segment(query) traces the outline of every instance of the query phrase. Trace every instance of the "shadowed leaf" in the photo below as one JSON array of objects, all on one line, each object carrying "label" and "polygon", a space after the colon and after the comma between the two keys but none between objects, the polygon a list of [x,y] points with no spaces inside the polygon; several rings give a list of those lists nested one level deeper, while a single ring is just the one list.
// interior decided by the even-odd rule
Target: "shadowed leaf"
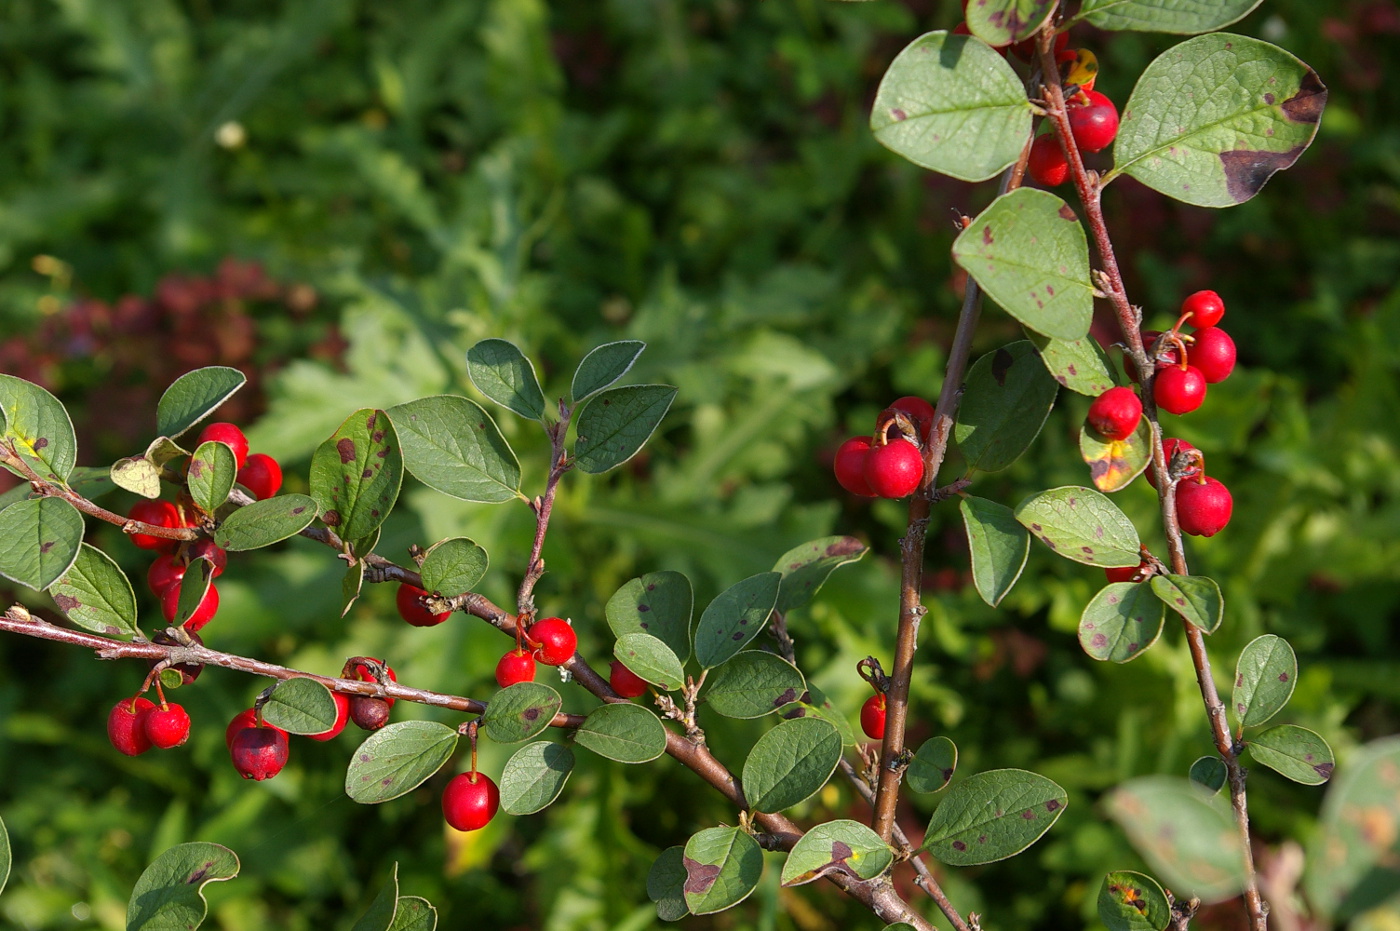
[{"label": "shadowed leaf", "polygon": [[727,909],[744,900],[757,886],[763,867],[762,851],[757,842],[748,834],[736,827],[718,827],[704,830],[692,836],[685,845],[682,862],[686,877],[683,886],[684,901],[690,912],[697,915],[709,914]]},{"label": "shadowed leaf", "polygon": [[202,892],[205,883],[233,879],[239,873],[239,860],[232,850],[217,844],[194,842],[177,845],[167,850],[144,870],[133,891],[127,908],[126,931],[192,931],[201,925],[207,913],[207,905]]},{"label": "shadowed leaf", "polygon": [[1126,782],[1108,797],[1108,811],[1151,867],[1179,897],[1196,896],[1209,903],[1231,898],[1244,887],[1244,865],[1238,836],[1226,799],[1186,780],[1165,776],[1146,776]]},{"label": "shadowed leaf", "polygon": [[480,341],[467,351],[468,374],[475,386],[488,398],[522,416],[536,420],[543,420],[545,401],[532,364],[515,345],[503,339],[492,338]]},{"label": "shadowed leaf", "polygon": [[1097,593],[1082,612],[1078,630],[1079,641],[1085,652],[1095,659],[1124,663],[1136,658],[1155,643],[1164,628],[1165,608],[1148,584],[1116,581],[1107,585]]},{"label": "shadowed leaf", "polygon": [[210,366],[191,371],[179,377],[166,389],[157,405],[157,432],[166,437],[175,438],[210,415],[226,400],[246,383],[246,376],[238,369],[222,366]]},{"label": "shadowed leaf", "polygon": [[84,543],[71,567],[49,589],[49,593],[65,617],[81,628],[104,635],[128,637],[136,633],[137,609],[134,591],[129,580],[113,559],[91,545]]}]

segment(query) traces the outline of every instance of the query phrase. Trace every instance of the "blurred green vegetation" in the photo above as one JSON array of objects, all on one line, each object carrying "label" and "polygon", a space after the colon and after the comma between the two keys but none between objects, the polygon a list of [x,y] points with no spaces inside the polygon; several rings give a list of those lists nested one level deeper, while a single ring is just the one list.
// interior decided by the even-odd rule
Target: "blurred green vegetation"
[{"label": "blurred green vegetation", "polygon": [[[240,403],[254,449],[278,456],[299,491],[311,450],[355,408],[465,391],[463,350],[486,335],[512,339],[537,361],[547,393],[562,394],[575,362],[597,342],[627,337],[650,345],[630,378],[679,385],[678,403],[643,455],[608,477],[570,475],[558,499],[540,604],[577,622],[586,655],[610,650],[602,607],[618,585],[647,570],[681,569],[696,582],[698,604],[814,536],[855,532],[875,549],[789,621],[803,668],[854,718],[864,692],[855,661],[892,653],[901,504],[850,500],[829,477],[833,449],[902,393],[936,397],[961,285],[948,259],[955,210],[974,214],[993,192],[927,174],[884,151],[869,137],[866,108],[885,65],[916,34],[957,22],[954,0],[847,4],[813,0],[354,2],[8,0],[0,33],[0,319],[5,371],[35,371],[75,409],[88,465],[141,451],[154,425],[155,374],[194,337],[160,316],[176,283],[210,275],[226,257],[261,263],[280,287],[263,298],[201,297],[203,311],[243,334],[238,352],[215,340],[195,364],[232,360],[260,376]],[[1268,630],[1297,647],[1302,673],[1286,718],[1326,734],[1344,763],[1356,743],[1399,730],[1400,410],[1400,235],[1400,12],[1390,0],[1269,0],[1235,30],[1278,42],[1312,65],[1332,90],[1318,143],[1251,203],[1222,213],[1175,205],[1125,179],[1106,198],[1130,293],[1161,324],[1187,292],[1207,286],[1225,295],[1242,368],[1179,428],[1235,492],[1235,521],[1220,537],[1189,542],[1193,568],[1221,582],[1229,613],[1209,647],[1223,688],[1242,644]],[[341,792],[350,735],[326,745],[297,740],[288,771],[265,785],[240,782],[219,743],[225,722],[266,684],[214,669],[179,695],[196,722],[187,747],[127,760],[108,748],[101,722],[145,672],[31,640],[0,641],[0,808],[15,847],[16,872],[0,900],[4,925],[21,929],[121,928],[128,890],[150,858],[183,839],[223,842],[242,857],[242,876],[206,889],[220,930],[348,928],[399,860],[401,891],[436,903],[444,928],[644,929],[657,924],[643,881],[655,853],[735,814],[670,760],[628,768],[585,755],[558,805],[468,836],[446,838],[436,796],[449,771],[409,797],[377,807],[356,807]],[[1134,774],[1185,771],[1211,744],[1179,631],[1127,668],[1091,662],[1074,641],[1078,612],[1102,580],[1039,549],[1001,610],[988,609],[966,583],[966,552],[956,508],[933,517],[914,737],[944,734],[958,742],[963,772],[1013,766],[1044,772],[1070,790],[1071,806],[1049,835],[1020,858],[945,876],[952,899],[991,929],[1090,927],[1101,873],[1141,864],[1094,803],[1101,791]],[[485,697],[504,641],[488,627],[461,618],[435,629],[406,629],[380,586],[340,621],[338,561],[303,540],[231,560],[209,645],[327,673],[353,653],[387,656],[408,684]],[[408,545],[465,533],[492,554],[484,593],[508,604],[527,555],[532,518],[526,507],[466,505],[412,486],[378,550],[401,560]],[[737,910],[690,926],[812,930],[879,926],[822,883],[780,893],[772,863],[757,894]],[[1087,479],[1073,439],[1087,402],[1065,396],[1032,453],[1003,474],[978,476],[973,493],[1010,503],[1038,489]],[[1256,838],[1265,845],[1308,836],[1322,794],[1259,770],[1249,784]],[[1143,65],[1175,39],[1085,32],[1073,39],[1099,53],[1102,89],[1121,104]],[[115,323],[83,324],[72,307],[162,293],[140,343]],[[707,721],[711,746],[736,769],[765,722]],[[544,438],[504,411],[497,417],[538,490],[546,467]],[[862,814],[845,786],[804,805],[806,819]],[[1154,498],[1140,481],[1117,498],[1154,542]],[[146,557],[101,527],[93,535],[140,582]],[[1018,338],[1008,317],[987,312],[977,351]],[[903,815],[916,832],[933,805],[916,797]],[[498,773],[511,748],[485,746],[483,768]],[[1197,925],[1228,926],[1233,905]]]}]

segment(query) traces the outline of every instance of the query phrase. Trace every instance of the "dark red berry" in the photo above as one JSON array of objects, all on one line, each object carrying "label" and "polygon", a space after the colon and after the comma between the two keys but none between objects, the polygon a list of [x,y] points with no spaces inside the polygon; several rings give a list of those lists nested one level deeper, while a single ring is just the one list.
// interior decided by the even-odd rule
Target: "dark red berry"
[{"label": "dark red berry", "polygon": [[1171,413],[1180,415],[1191,412],[1200,407],[1206,397],[1207,383],[1200,370],[1192,366],[1169,365],[1159,368],[1154,382],[1153,393],[1157,406]]},{"label": "dark red berry", "polygon": [[[220,598],[216,586],[211,583],[199,604],[189,619],[184,622],[185,629],[192,632],[198,631],[212,619],[218,610]],[[177,615],[181,588],[177,585],[167,588],[161,598],[163,614],[167,622],[174,623]]]},{"label": "dark red berry", "polygon": [[493,818],[499,808],[499,790],[495,783],[484,774],[476,772],[458,774],[447,784],[442,797],[442,807],[445,820],[453,828],[460,831],[471,831],[485,827]]},{"label": "dark red berry", "polygon": [[[128,512],[127,518],[162,527],[179,528],[183,523],[179,510],[173,503],[162,499],[137,501]],[[131,533],[130,537],[133,544],[143,549],[172,553],[181,541],[139,533]]]},{"label": "dark red berry", "polygon": [[332,697],[335,702],[337,710],[337,716],[335,724],[329,729],[319,734],[307,735],[318,741],[328,741],[339,735],[345,728],[349,720],[351,700],[349,696],[338,692],[332,692]]},{"label": "dark red berry", "polygon": [[143,725],[146,736],[153,746],[164,749],[174,748],[183,744],[188,739],[191,721],[188,714],[181,705],[174,703],[167,703],[162,706],[154,707],[146,712]]},{"label": "dark red berry", "polygon": [[536,646],[535,653],[537,659],[548,666],[560,666],[573,657],[577,648],[577,635],[569,623],[563,619],[555,617],[548,617],[536,621],[527,631],[527,638],[531,644]]},{"label": "dark red berry", "polygon": [[1181,530],[1187,534],[1210,537],[1217,533],[1227,525],[1232,515],[1233,501],[1229,490],[1219,480],[1206,476],[1181,480],[1176,487],[1176,511]]},{"label": "dark red berry", "polygon": [[1122,440],[1131,435],[1138,427],[1142,413],[1141,401],[1132,389],[1120,386],[1111,388],[1104,392],[1091,403],[1087,418],[1088,426],[1109,440]]},{"label": "dark red berry", "polygon": [[639,677],[619,661],[614,660],[611,664],[609,681],[613,691],[623,698],[633,698],[646,694],[648,687],[648,683]]},{"label": "dark red berry", "polygon": [[1091,90],[1083,92],[1067,103],[1067,113],[1072,134],[1077,146],[1083,151],[1091,153],[1101,151],[1113,142],[1119,127],[1119,117],[1115,106],[1111,100],[1100,92]]},{"label": "dark red berry", "polygon": [[236,480],[247,489],[255,498],[262,500],[274,496],[281,487],[283,478],[280,464],[272,457],[261,452],[248,455],[243,466],[238,470]]},{"label": "dark red berry", "polygon": [[863,497],[871,497],[875,496],[864,476],[864,465],[871,447],[870,438],[861,436],[852,438],[844,442],[837,451],[834,462],[834,470],[837,481],[847,491]]},{"label": "dark red berry", "polygon": [[1034,181],[1044,186],[1051,187],[1061,185],[1069,177],[1069,163],[1057,140],[1053,134],[1044,134],[1036,137],[1032,145],[1027,164],[1027,170]]},{"label": "dark red berry", "polygon": [[187,569],[187,565],[173,554],[167,554],[158,557],[151,565],[147,574],[148,588],[158,597],[162,597],[167,589],[173,587],[178,588]]},{"label": "dark red berry", "polygon": [[535,675],[536,663],[533,653],[525,650],[513,649],[503,655],[498,662],[495,672],[495,677],[499,687],[505,688],[518,683],[532,681]]},{"label": "dark red berry", "polygon": [[211,564],[211,578],[216,578],[222,575],[226,567],[228,558],[225,550],[217,545],[211,538],[203,537],[188,544],[185,549],[185,558],[188,564],[192,564],[197,560],[203,559]]},{"label": "dark red berry", "polygon": [[248,457],[249,447],[246,437],[241,429],[232,423],[219,422],[207,425],[200,433],[195,442],[195,447],[205,442],[215,441],[224,443],[230,447],[234,454],[237,468],[242,469]]},{"label": "dark red berry", "polygon": [[1182,302],[1181,315],[1186,318],[1185,323],[1199,329],[1218,325],[1225,312],[1225,307],[1220,296],[1212,290],[1201,290],[1190,295]]},{"label": "dark red berry", "polygon": [[889,406],[889,410],[903,412],[913,422],[921,442],[926,442],[931,432],[935,411],[933,404],[923,398],[915,396],[906,396],[898,399]]},{"label": "dark red berry", "polygon": [[[348,677],[360,681],[379,682],[380,680],[369,666],[363,663],[356,663]],[[373,661],[382,665],[384,670],[384,678],[391,682],[397,682],[396,675],[393,669],[376,658],[370,657]],[[390,697],[386,697],[387,704],[392,707],[396,699]]]},{"label": "dark red berry", "polygon": [[372,731],[383,727],[388,722],[391,712],[390,701],[372,696],[357,695],[350,698],[349,718],[361,729]]},{"label": "dark red berry", "polygon": [[900,438],[871,449],[866,458],[863,474],[870,488],[878,496],[888,498],[902,498],[912,493],[919,485],[923,477],[923,457],[918,448],[906,440]]},{"label": "dark red berry", "polygon": [[885,732],[887,709],[886,696],[882,693],[878,693],[869,697],[862,706],[860,717],[862,729],[871,740],[882,740]]},{"label": "dark red berry", "polygon": [[114,748],[125,755],[136,756],[150,749],[152,744],[144,729],[145,716],[156,706],[145,697],[123,698],[110,710],[107,725],[107,729],[109,740]]},{"label": "dark red berry", "polygon": [[[1184,453],[1195,451],[1195,447],[1186,441],[1174,438],[1168,438],[1163,441],[1165,463],[1170,471],[1174,457],[1179,453]],[[1149,484],[1154,488],[1158,487],[1151,467],[1145,473]],[[1196,471],[1192,470],[1186,474],[1194,475]]]},{"label": "dark red berry", "polygon": [[1188,362],[1200,370],[1207,383],[1213,384],[1223,381],[1232,373],[1236,360],[1236,347],[1231,337],[1222,329],[1213,326],[1197,329],[1194,333],[1194,341],[1188,349]]},{"label": "dark red berry", "polygon": [[231,744],[230,753],[234,768],[246,779],[263,780],[276,776],[286,765],[289,755],[289,743],[287,733],[277,728],[266,726],[244,728],[236,734]]},{"label": "dark red berry", "polygon": [[406,583],[401,583],[396,594],[396,605],[401,618],[412,626],[421,627],[435,626],[450,618],[451,612],[433,613],[421,603],[420,598],[428,594],[425,590]]}]

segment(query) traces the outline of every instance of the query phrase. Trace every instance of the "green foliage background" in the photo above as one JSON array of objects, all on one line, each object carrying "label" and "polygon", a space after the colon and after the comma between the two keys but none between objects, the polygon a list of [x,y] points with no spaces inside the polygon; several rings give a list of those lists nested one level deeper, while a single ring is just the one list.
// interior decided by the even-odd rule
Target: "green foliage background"
[{"label": "green foliage background", "polygon": [[[811,537],[856,532],[876,549],[790,620],[804,669],[853,717],[865,693],[854,662],[892,651],[901,504],[854,502],[829,477],[833,449],[901,393],[936,397],[960,286],[948,258],[954,209],[974,214],[992,192],[923,173],[877,146],[866,129],[867,106],[886,63],[914,35],[957,22],[956,2],[605,2],[195,3],[10,0],[0,37],[0,329],[13,343],[76,298],[150,294],[168,272],[208,274],[225,255],[261,261],[275,279],[314,286],[320,304],[302,319],[275,302],[253,305],[260,380],[249,438],[288,466],[289,490],[303,490],[310,451],[354,409],[466,388],[463,350],[487,335],[512,339],[537,361],[548,394],[562,394],[576,360],[600,341],[634,337],[650,344],[630,379],[679,385],[677,404],[643,455],[608,477],[568,476],[547,547],[541,607],[576,620],[586,654],[608,649],[602,605],[625,580],[650,569],[681,569],[697,582],[697,605]],[[1302,668],[1289,719],[1324,733],[1339,752],[1396,729],[1400,484],[1396,384],[1400,350],[1397,10],[1392,2],[1272,0],[1234,30],[1277,42],[1315,67],[1332,91],[1317,145],[1248,204],[1222,213],[1181,206],[1123,180],[1106,197],[1131,295],[1162,325],[1185,293],[1208,286],[1226,295],[1242,368],[1179,428],[1235,492],[1235,522],[1218,538],[1190,542],[1193,567],[1225,588],[1228,618],[1209,644],[1224,687],[1240,646],[1266,630],[1291,640]],[[643,877],[657,851],[735,815],[671,761],[626,768],[584,754],[559,805],[463,838],[445,839],[433,783],[403,800],[365,809],[343,797],[343,768],[355,737],[295,744],[290,768],[269,784],[244,784],[227,764],[222,727],[265,684],[214,669],[180,695],[197,728],[186,748],[127,760],[109,750],[101,721],[144,672],[31,640],[0,641],[0,812],[10,829],[18,869],[0,901],[5,926],[121,928],[127,895],[144,865],[172,843],[199,838],[237,850],[244,874],[209,888],[212,928],[348,928],[398,860],[401,891],[433,900],[446,928],[643,929],[655,924]],[[1181,773],[1211,746],[1180,633],[1126,668],[1089,661],[1073,638],[1079,610],[1101,583],[1097,572],[1034,552],[1024,578],[999,611],[985,607],[970,587],[956,508],[935,512],[914,735],[947,734],[961,747],[963,772],[1014,766],[1043,772],[1070,790],[1070,809],[1046,838],[1016,860],[946,876],[953,900],[994,928],[1091,926],[1100,875],[1141,864],[1093,802],[1102,790],[1138,773]],[[338,620],[339,563],[303,540],[231,561],[210,645],[327,673],[353,653],[388,656],[405,683],[485,697],[503,639],[464,617],[430,630],[406,629],[381,586]],[[532,515],[522,505],[467,506],[414,485],[378,549],[393,557],[447,535],[469,534],[492,553],[485,593],[508,604],[526,556]],[[48,380],[84,425],[83,465],[138,452],[149,435],[120,435],[103,425],[154,416],[101,403],[116,347],[98,339],[45,346]],[[753,900],[696,926],[814,929],[879,926],[820,884],[780,894],[773,863]],[[1006,473],[979,477],[973,493],[1004,501],[1087,477],[1074,445],[1084,399],[1063,397],[1033,452]],[[1260,771],[1250,782],[1255,831],[1264,842],[1307,837],[1321,794]],[[1098,52],[1103,90],[1121,103],[1141,69],[1172,37],[1081,32],[1073,40]],[[538,490],[546,468],[544,439],[506,412],[498,417]],[[712,721],[710,742],[735,768],[767,722]],[[844,787],[806,804],[808,818],[862,817]],[[1117,497],[1153,541],[1154,499],[1140,481]],[[105,527],[95,535],[139,581],[147,560]],[[1018,337],[1005,315],[987,313],[978,352]],[[36,254],[66,262],[73,277],[37,273]],[[933,806],[916,798],[904,816],[918,830]],[[510,749],[487,746],[482,766],[497,773]],[[339,351],[309,355],[312,332]]]}]

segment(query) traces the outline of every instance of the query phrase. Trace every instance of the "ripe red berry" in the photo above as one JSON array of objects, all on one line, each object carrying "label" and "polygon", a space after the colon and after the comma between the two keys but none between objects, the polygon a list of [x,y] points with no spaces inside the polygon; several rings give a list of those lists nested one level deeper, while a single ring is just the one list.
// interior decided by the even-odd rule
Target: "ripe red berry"
[{"label": "ripe red berry", "polygon": [[226,728],[226,744],[231,751],[234,738],[244,729],[257,726],[256,711],[253,707],[237,713]]},{"label": "ripe red berry", "polygon": [[168,703],[148,710],[145,715],[143,729],[151,744],[158,748],[167,749],[182,745],[188,739],[191,721],[188,714],[181,705],[174,703]]},{"label": "ripe red berry", "polygon": [[1200,370],[1193,366],[1170,365],[1159,368],[1154,382],[1153,393],[1155,401],[1158,407],[1178,415],[1189,413],[1200,407],[1206,397],[1207,383]]},{"label": "ripe red berry", "polygon": [[1091,403],[1087,417],[1087,422],[1091,428],[1106,438],[1112,440],[1122,440],[1131,435],[1137,428],[1141,420],[1142,408],[1140,399],[1132,389],[1120,386],[1111,388],[1101,394]]},{"label": "ripe red berry", "polygon": [[532,681],[535,675],[536,663],[534,656],[531,652],[520,649],[512,649],[503,655],[498,662],[495,672],[495,677],[499,687],[505,688],[518,683]]},{"label": "ripe red berry", "polygon": [[1226,332],[1217,326],[1198,328],[1194,333],[1194,341],[1188,349],[1188,362],[1200,370],[1207,383],[1213,384],[1223,381],[1232,373],[1236,360],[1236,348],[1233,340]]},{"label": "ripe red berry", "polygon": [[445,819],[450,826],[459,831],[471,831],[485,827],[495,815],[499,806],[499,789],[489,777],[479,772],[459,773],[447,784],[442,797],[442,808]]},{"label": "ripe red berry", "polygon": [[1223,301],[1217,293],[1211,290],[1201,290],[1190,295],[1182,302],[1181,315],[1187,318],[1185,322],[1198,329],[1215,326],[1220,322],[1225,312]]},{"label": "ripe red berry", "polygon": [[1091,90],[1083,92],[1067,103],[1067,113],[1073,138],[1080,150],[1091,153],[1100,151],[1112,143],[1119,129],[1119,115],[1113,102],[1100,92]]},{"label": "ripe red berry", "polygon": [[192,564],[197,560],[202,559],[208,561],[212,567],[211,578],[216,578],[222,575],[227,565],[227,552],[210,538],[204,537],[189,543],[185,549],[185,558],[188,564]]},{"label": "ripe red berry", "polygon": [[1032,145],[1028,158],[1027,169],[1033,180],[1039,184],[1049,187],[1058,186],[1068,179],[1069,171],[1069,163],[1057,140],[1053,134],[1044,134],[1036,137]]},{"label": "ripe red berry", "polygon": [[[211,620],[218,610],[220,598],[216,586],[211,583],[197,608],[183,626],[189,631],[194,632],[199,630]],[[162,610],[166,621],[173,623],[177,615],[181,587],[177,585],[167,588],[161,596]]]},{"label": "ripe red berry", "polygon": [[923,457],[918,448],[900,437],[881,446],[872,448],[866,458],[863,473],[870,488],[878,496],[888,498],[902,498],[913,492],[923,479]]},{"label": "ripe red berry", "polygon": [[451,612],[435,613],[426,608],[419,599],[429,593],[424,590],[406,583],[401,583],[396,594],[396,605],[401,618],[412,626],[421,627],[435,626],[450,618]]},{"label": "ripe red berry", "polygon": [[527,631],[527,639],[536,646],[535,655],[538,660],[546,665],[557,666],[561,665],[573,657],[577,648],[577,635],[569,623],[563,619],[555,617],[548,617],[536,621]]},{"label": "ripe red berry", "polygon": [[262,500],[274,496],[280,488],[283,480],[282,471],[278,462],[271,456],[261,453],[255,453],[248,456],[243,466],[239,468],[236,478],[237,482],[245,487],[255,498]]},{"label": "ripe red berry", "polygon": [[[352,670],[351,675],[347,677],[360,681],[379,682],[380,680],[368,665],[362,663],[356,663]],[[397,682],[396,674],[393,669],[376,658],[370,657],[374,661],[384,666],[384,678],[391,682]],[[397,699],[387,696],[384,700],[391,708]]]},{"label": "ripe red berry", "polygon": [[338,692],[332,692],[332,697],[335,702],[337,710],[337,716],[335,724],[329,729],[319,734],[307,735],[318,741],[328,741],[339,735],[345,728],[349,720],[351,700],[349,696]]},{"label": "ripe red berry", "polygon": [[1104,571],[1108,582],[1136,582],[1139,574],[1147,568],[1148,564],[1144,559],[1138,566],[1124,567],[1106,567]]},{"label": "ripe red berry", "polygon": [[246,779],[262,780],[274,777],[285,767],[289,756],[289,740],[286,732],[270,726],[244,728],[235,735],[230,747],[230,754],[235,769]]},{"label": "ripe red berry", "polygon": [[935,411],[934,405],[925,399],[917,396],[906,396],[898,399],[888,406],[890,410],[903,412],[912,420],[918,433],[920,440],[926,442],[931,432]]},{"label": "ripe red berry", "polygon": [[172,554],[166,554],[158,557],[151,565],[147,574],[148,588],[158,597],[162,597],[168,588],[179,586],[187,569],[187,565]]},{"label": "ripe red berry", "polygon": [[882,740],[885,732],[887,708],[886,697],[883,693],[877,693],[866,700],[861,709],[860,717],[862,730],[871,740]]},{"label": "ripe red berry", "polygon": [[[1197,450],[1194,446],[1186,441],[1174,438],[1168,438],[1163,441],[1164,457],[1169,471],[1174,458],[1179,452],[1184,453]],[[1145,473],[1149,483],[1154,489],[1157,487],[1156,480],[1153,474],[1153,470],[1149,468]],[[1187,474],[1194,475],[1196,470],[1192,470]]]},{"label": "ripe red berry", "polygon": [[837,481],[847,491],[860,496],[871,497],[875,496],[864,476],[864,465],[871,447],[870,438],[861,436],[851,438],[843,443],[835,455],[834,470]]},{"label": "ripe red berry", "polygon": [[224,443],[230,447],[234,454],[237,469],[242,469],[248,457],[249,449],[247,438],[239,427],[231,423],[220,422],[207,425],[200,433],[195,442],[195,447],[205,442],[215,441]]},{"label": "ripe red berry", "polygon": [[136,756],[150,749],[152,744],[144,729],[145,716],[156,706],[150,701],[142,697],[121,699],[109,712],[107,727],[109,740],[113,747],[125,755]]},{"label": "ripe red berry", "polygon": [[613,691],[623,698],[633,698],[646,694],[648,687],[648,683],[639,677],[619,661],[614,660],[611,664],[609,681]]},{"label": "ripe red berry", "polygon": [[1213,536],[1227,525],[1232,515],[1233,501],[1229,490],[1219,480],[1206,476],[1179,481],[1176,487],[1176,511],[1181,530],[1186,533],[1199,536]]},{"label": "ripe red berry", "polygon": [[[128,512],[127,518],[162,527],[177,528],[183,526],[179,509],[171,502],[162,499],[137,501]],[[131,533],[130,540],[139,548],[164,552],[172,552],[178,545],[180,541],[139,533]]]}]

